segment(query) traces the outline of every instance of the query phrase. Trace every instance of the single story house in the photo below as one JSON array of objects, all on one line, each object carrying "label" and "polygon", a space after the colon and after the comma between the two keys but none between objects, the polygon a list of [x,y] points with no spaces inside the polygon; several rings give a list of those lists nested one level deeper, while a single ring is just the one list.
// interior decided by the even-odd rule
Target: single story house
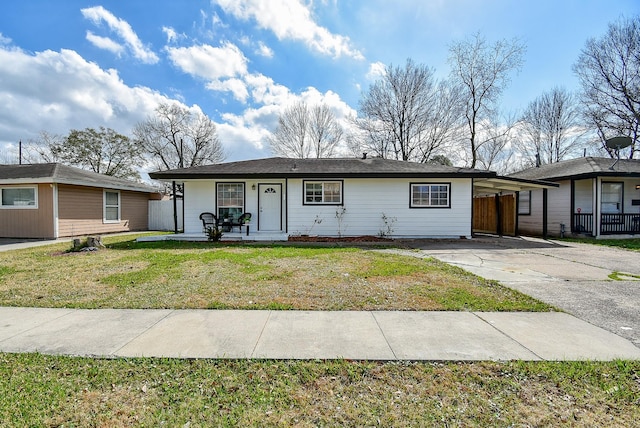
[{"label": "single story house", "polygon": [[21,165],[0,165],[0,237],[49,239],[128,231],[147,230],[148,220],[148,200],[161,198],[158,191],[153,187],[56,163]]},{"label": "single story house", "polygon": [[474,185],[494,187],[508,182],[513,189],[529,188],[522,185],[541,185],[529,180],[501,178],[491,171],[365,157],[355,158],[300,159],[278,157],[218,164],[149,173],[152,179],[184,183],[184,234],[190,236],[204,236],[200,214],[210,211],[220,219],[229,218],[236,219],[244,212],[252,214],[249,239],[266,239],[287,240],[289,236],[312,235],[335,237],[360,236],[380,236],[398,238],[449,238],[472,237],[472,226]]},{"label": "single story house", "polygon": [[[542,234],[544,224],[548,225],[548,234],[557,236],[570,233],[588,235],[598,238],[615,237],[630,237],[640,235],[640,160],[583,157],[532,168],[510,175],[510,177],[532,180],[544,180],[557,183],[559,186],[546,191],[537,190],[518,193],[519,204],[518,217],[521,232],[534,234]],[[545,197],[548,210],[542,210]]]}]

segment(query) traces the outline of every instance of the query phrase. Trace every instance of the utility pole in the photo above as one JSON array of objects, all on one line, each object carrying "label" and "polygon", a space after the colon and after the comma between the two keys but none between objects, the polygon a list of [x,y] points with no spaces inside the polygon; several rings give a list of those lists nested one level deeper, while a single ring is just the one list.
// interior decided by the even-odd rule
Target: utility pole
[{"label": "utility pole", "polygon": [[20,139],[19,142],[19,165],[22,165],[22,143]]}]

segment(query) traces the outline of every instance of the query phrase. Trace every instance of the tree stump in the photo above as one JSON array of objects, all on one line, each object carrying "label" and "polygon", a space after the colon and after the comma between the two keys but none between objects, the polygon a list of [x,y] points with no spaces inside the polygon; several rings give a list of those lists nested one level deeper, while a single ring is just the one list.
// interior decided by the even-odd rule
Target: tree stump
[{"label": "tree stump", "polygon": [[104,246],[102,242],[101,236],[90,236],[88,237],[87,238],[87,247],[104,248]]}]

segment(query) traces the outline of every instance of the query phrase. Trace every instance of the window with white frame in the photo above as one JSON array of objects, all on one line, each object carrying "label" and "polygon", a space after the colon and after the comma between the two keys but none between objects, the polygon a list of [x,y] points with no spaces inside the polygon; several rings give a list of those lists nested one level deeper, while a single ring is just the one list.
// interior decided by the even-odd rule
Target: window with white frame
[{"label": "window with white frame", "polygon": [[33,187],[4,187],[0,189],[1,193],[1,207],[11,209],[22,209],[26,208],[31,209],[38,209],[38,198],[37,187]]},{"label": "window with white frame", "polygon": [[244,183],[217,183],[217,212],[219,220],[228,219],[235,220],[244,212],[244,199],[245,195],[244,188]]},{"label": "window with white frame", "polygon": [[410,183],[411,192],[410,207],[413,208],[450,208],[450,183]]},{"label": "window with white frame", "polygon": [[113,190],[105,190],[103,194],[104,205],[103,220],[104,223],[116,223],[120,221],[121,203],[120,192]]},{"label": "window with white frame", "polygon": [[342,181],[304,181],[304,197],[303,204],[309,204],[342,205]]},{"label": "window with white frame", "polygon": [[518,215],[531,215],[531,191],[520,191],[518,195]]}]

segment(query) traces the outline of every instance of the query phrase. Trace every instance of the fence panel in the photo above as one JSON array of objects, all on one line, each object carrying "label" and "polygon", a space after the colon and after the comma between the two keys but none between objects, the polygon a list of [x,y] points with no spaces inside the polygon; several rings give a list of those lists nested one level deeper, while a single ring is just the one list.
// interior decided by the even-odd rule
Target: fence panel
[{"label": "fence panel", "polygon": [[[162,201],[149,201],[149,213],[148,224],[149,230],[160,231],[174,231],[174,202],[171,200],[164,200]],[[177,205],[178,223],[178,230],[184,230],[183,212],[183,201],[179,199],[176,201]]]},{"label": "fence panel", "polygon": [[[488,197],[474,197],[473,202],[473,231],[480,233],[497,233],[497,220],[496,201],[493,195]],[[510,194],[500,196],[500,212],[502,235],[515,236],[515,196]]]}]

